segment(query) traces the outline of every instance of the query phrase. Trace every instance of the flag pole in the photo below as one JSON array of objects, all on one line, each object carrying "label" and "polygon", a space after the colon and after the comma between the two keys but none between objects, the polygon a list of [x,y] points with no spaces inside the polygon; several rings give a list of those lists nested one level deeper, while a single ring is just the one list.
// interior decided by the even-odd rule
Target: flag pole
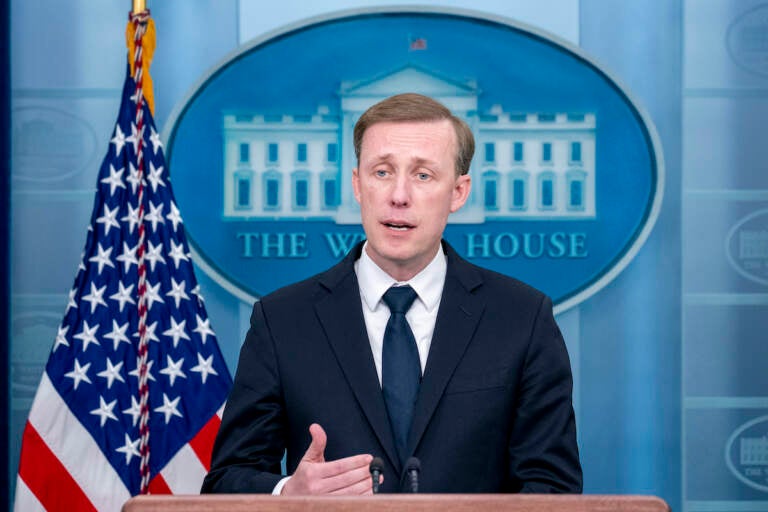
[{"label": "flag pole", "polygon": [[146,0],[133,0],[133,8],[132,10],[133,14],[138,14],[144,12],[146,9]]}]

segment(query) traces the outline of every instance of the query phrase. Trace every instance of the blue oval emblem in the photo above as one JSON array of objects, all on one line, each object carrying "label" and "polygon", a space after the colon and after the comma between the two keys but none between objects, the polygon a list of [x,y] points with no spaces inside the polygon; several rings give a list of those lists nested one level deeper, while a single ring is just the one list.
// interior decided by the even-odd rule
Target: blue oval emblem
[{"label": "blue oval emblem", "polygon": [[663,186],[663,168],[657,135],[651,122],[620,85],[579,50],[568,43],[513,22],[462,11],[399,8],[337,13],[279,30],[246,45],[203,78],[169,121],[167,158],[185,225],[200,266],[224,287],[246,301],[323,270],[341,258],[363,236],[358,208],[351,191],[351,172],[355,165],[351,131],[357,118],[371,105],[395,93],[410,91],[432,96],[466,119],[474,132],[477,150],[471,167],[472,195],[462,210],[451,216],[445,238],[468,260],[526,281],[551,295],[559,312],[580,302],[610,282],[631,260],[647,238],[659,212]]},{"label": "blue oval emblem", "polygon": [[729,438],[726,445],[725,452],[726,463],[731,472],[741,481],[752,488],[763,491],[768,491],[768,416],[760,416],[738,427]]},{"label": "blue oval emblem", "polygon": [[763,209],[754,212],[741,219],[731,229],[726,240],[726,249],[728,261],[735,270],[744,277],[756,283],[768,285],[768,209]]}]

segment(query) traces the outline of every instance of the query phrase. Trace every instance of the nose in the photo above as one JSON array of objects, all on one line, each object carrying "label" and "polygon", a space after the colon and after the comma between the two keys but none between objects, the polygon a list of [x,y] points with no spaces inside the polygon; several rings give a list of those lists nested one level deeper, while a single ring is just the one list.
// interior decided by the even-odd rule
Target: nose
[{"label": "nose", "polygon": [[391,191],[391,202],[393,206],[408,206],[410,203],[411,190],[410,189],[410,184],[407,174],[403,173],[397,176],[393,183]]}]

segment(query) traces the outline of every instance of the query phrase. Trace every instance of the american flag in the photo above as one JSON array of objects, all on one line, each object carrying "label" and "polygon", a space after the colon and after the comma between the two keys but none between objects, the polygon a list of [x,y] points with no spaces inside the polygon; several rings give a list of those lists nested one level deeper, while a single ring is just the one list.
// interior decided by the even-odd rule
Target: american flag
[{"label": "american flag", "polygon": [[15,510],[118,510],[129,497],[143,492],[162,493],[197,493],[210,464],[210,454],[231,380],[209,321],[195,276],[181,216],[173,195],[161,143],[150,112],[151,86],[147,69],[154,45],[154,28],[147,12],[131,18],[128,31],[136,36],[129,46],[129,63],[119,114],[98,178],[94,206],[82,260],[25,428],[16,489]]},{"label": "american flag", "polygon": [[418,51],[427,49],[427,42],[426,38],[420,37],[415,37],[409,36],[409,51]]}]

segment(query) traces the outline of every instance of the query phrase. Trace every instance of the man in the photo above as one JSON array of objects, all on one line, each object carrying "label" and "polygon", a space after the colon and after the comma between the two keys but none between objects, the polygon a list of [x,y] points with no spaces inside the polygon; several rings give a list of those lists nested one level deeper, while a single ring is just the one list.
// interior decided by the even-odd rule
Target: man
[{"label": "man", "polygon": [[[367,238],[341,262],[326,272],[263,297],[255,306],[214,450],[211,470],[203,485],[203,492],[272,492],[276,494],[370,494],[373,488],[368,466],[374,455],[384,460],[382,492],[405,491],[404,464],[413,455],[421,461],[420,488],[421,492],[581,492],[582,482],[571,397],[572,380],[568,356],[548,298],[523,283],[465,262],[441,237],[449,215],[463,207],[472,185],[468,173],[475,144],[468,126],[437,101],[415,94],[402,94],[377,103],[361,116],[353,132],[358,165],[351,178]],[[280,475],[281,458],[287,449],[288,479]]]}]

